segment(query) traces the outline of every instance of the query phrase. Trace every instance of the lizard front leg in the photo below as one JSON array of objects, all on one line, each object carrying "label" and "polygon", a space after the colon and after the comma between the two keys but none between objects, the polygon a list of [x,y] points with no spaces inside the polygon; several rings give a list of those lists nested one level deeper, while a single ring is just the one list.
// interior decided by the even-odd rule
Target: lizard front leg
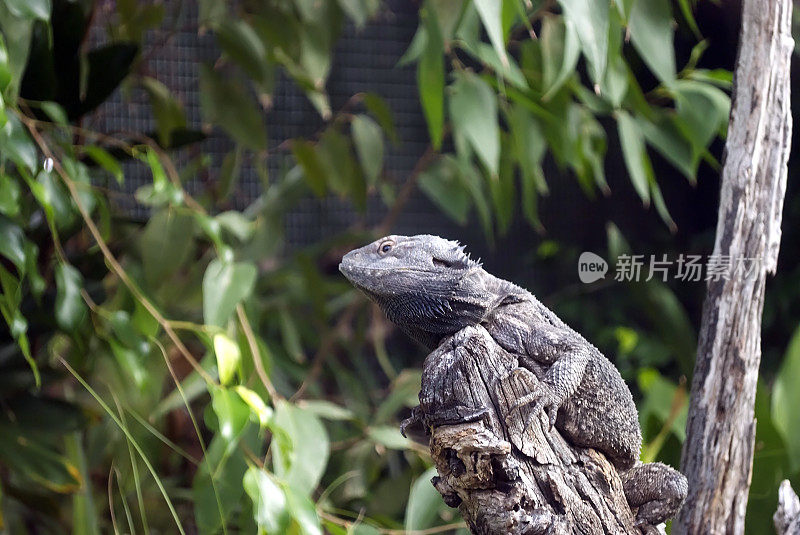
[{"label": "lizard front leg", "polygon": [[577,391],[583,380],[591,355],[586,343],[572,332],[552,325],[534,321],[525,321],[526,318],[507,316],[490,323],[488,327],[493,337],[502,347],[518,356],[520,367],[510,372],[516,374],[533,372],[540,380],[540,387],[517,400],[510,408],[510,412],[529,405],[533,405],[526,422],[526,428],[535,417],[542,411],[546,412],[551,427],[555,425],[559,407]]},{"label": "lizard front leg", "polygon": [[[535,417],[542,411],[546,413],[551,428],[555,425],[558,411],[562,404],[576,392],[583,379],[586,367],[589,361],[588,353],[579,349],[575,348],[569,353],[557,355],[553,363],[544,375],[537,390],[518,399],[511,407],[509,413],[526,406],[533,405],[526,420],[525,429],[529,426]],[[514,369],[511,373],[531,373],[526,367]]]}]

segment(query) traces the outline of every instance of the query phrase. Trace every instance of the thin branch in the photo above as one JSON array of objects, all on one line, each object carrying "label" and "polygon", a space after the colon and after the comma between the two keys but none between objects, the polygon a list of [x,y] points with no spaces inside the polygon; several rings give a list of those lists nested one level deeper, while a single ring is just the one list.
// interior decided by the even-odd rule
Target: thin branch
[{"label": "thin branch", "polygon": [[45,156],[53,161],[54,168],[68,189],[86,225],[112,270],[120,279],[133,295],[156,320],[182,355],[205,381],[210,384],[217,383],[200,365],[192,355],[171,327],[169,323],[132,280],[111,251],[80,198],[76,184],[67,174],[49,146],[37,129],[35,122],[24,115],[19,113],[19,117],[26,126],[42,152]]},{"label": "thin branch", "polygon": [[282,399],[282,396],[278,393],[268,376],[261,360],[261,354],[253,331],[246,314],[242,305],[238,304],[236,308],[237,315],[252,355],[255,368],[258,375],[262,383],[269,394],[273,401]]},{"label": "thin branch", "polygon": [[417,162],[414,168],[402,186],[391,208],[382,221],[375,229],[375,235],[381,235],[386,234],[395,224],[398,218],[411,196],[417,184],[420,175],[432,162],[438,153],[430,145]]},{"label": "thin branch", "polygon": [[336,334],[351,322],[356,309],[361,304],[357,301],[354,301],[345,308],[339,320],[334,327],[327,330],[322,337],[319,348],[312,360],[312,364],[307,375],[296,392],[291,396],[290,401],[294,401],[302,397],[308,387],[317,377],[321,371],[325,360],[333,348]]}]

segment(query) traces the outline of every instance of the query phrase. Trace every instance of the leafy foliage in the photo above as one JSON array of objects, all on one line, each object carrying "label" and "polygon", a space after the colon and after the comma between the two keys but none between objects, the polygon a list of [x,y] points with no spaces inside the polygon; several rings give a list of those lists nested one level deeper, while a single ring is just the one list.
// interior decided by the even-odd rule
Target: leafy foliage
[{"label": "leafy foliage", "polygon": [[[714,162],[707,147],[726,127],[729,75],[696,68],[702,43],[680,72],[675,65],[672,3],[563,1],[555,2],[425,0],[420,10],[420,26],[401,63],[416,63],[420,105],[428,126],[431,146],[403,185],[383,172],[388,143],[400,143],[390,108],[377,94],[358,93],[334,111],[325,90],[335,43],[345,23],[361,28],[383,8],[377,0],[225,2],[199,0],[199,30],[213,35],[221,54],[199,71],[202,125],[191,124],[179,99],[145,67],[152,36],[183,20],[168,2],[119,0],[103,22],[110,43],[90,51],[86,37],[101,12],[91,0],[31,0],[0,3],[0,308],[7,331],[0,342],[0,524],[14,534],[34,519],[43,532],[144,532],[377,533],[385,529],[458,529],[462,525],[432,487],[428,453],[398,434],[399,413],[415,404],[420,381],[419,360],[406,361],[388,337],[388,326],[335,273],[340,251],[371,236],[360,224],[345,234],[292,253],[284,251],[282,216],[307,196],[339,196],[363,213],[369,196],[381,196],[389,214],[376,230],[389,228],[415,185],[459,225],[477,219],[489,240],[509,231],[516,208],[539,231],[538,198],[549,192],[544,163],[551,160],[575,176],[586,193],[610,193],[604,167],[609,135],[619,137],[633,190],[672,225],[651,161],[652,148],[692,182],[702,161]],[[638,379],[648,458],[672,459],[683,437],[686,389],[662,372],[677,354],[683,371],[695,343],[684,309],[666,286],[648,285],[632,297],[670,319],[668,332],[643,326],[646,336],[618,322],[606,336],[619,348],[626,378]],[[278,77],[290,78],[319,113],[322,128],[312,136],[269,144],[270,104]],[[156,130],[119,135],[87,129],[92,114],[118,89],[141,89],[149,100]],[[150,210],[147,222],[131,222],[113,195],[134,165],[148,170],[153,180],[136,190],[134,200]],[[223,161],[211,162],[206,154],[173,161],[174,149],[200,142],[215,128],[234,145]],[[261,197],[242,211],[229,209],[243,165],[252,165],[263,177]],[[772,399],[784,399],[795,372],[790,355]],[[774,434],[790,442],[788,416],[773,408]],[[679,2],[683,20],[697,33],[688,2]],[[281,159],[283,172],[266,177],[268,159]],[[545,243],[539,252],[542,262],[557,256]],[[625,241],[611,229],[609,244]]]}]

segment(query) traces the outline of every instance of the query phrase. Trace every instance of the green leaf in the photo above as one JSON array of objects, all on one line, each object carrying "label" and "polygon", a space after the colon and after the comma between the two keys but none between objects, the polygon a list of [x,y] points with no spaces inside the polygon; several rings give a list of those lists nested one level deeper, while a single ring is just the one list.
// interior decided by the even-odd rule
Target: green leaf
[{"label": "green leaf", "polygon": [[203,65],[200,72],[201,110],[205,120],[218,125],[238,143],[252,150],[257,151],[265,149],[267,144],[266,131],[263,124],[261,111],[255,106],[250,96],[241,85],[228,78],[224,78],[210,67]]},{"label": "green leaf", "polygon": [[227,200],[233,191],[240,177],[243,149],[238,145],[235,149],[227,153],[223,160],[219,174],[219,180],[217,189],[221,201]]},{"label": "green leaf", "polygon": [[[638,376],[639,387],[645,396],[640,409],[640,424],[645,433],[645,445],[641,454],[641,461],[647,463],[657,459],[667,437],[661,431],[669,431],[676,437],[679,443],[685,441],[685,430],[688,408],[688,397],[684,387],[678,387],[670,381],[664,378],[654,369],[647,368],[640,370]],[[657,424],[654,430],[647,434],[648,421],[654,418]],[[672,421],[669,428],[663,429],[671,417]]]},{"label": "green leaf", "polygon": [[356,115],[353,119],[351,125],[353,138],[356,151],[367,181],[370,186],[374,186],[378,179],[383,166],[384,145],[383,144],[383,134],[380,127],[369,117],[365,115]]},{"label": "green leaf", "polygon": [[153,215],[144,230],[140,240],[140,245],[145,279],[151,288],[157,288],[166,283],[170,276],[183,267],[184,263],[188,260],[194,248],[194,241],[193,236],[195,225],[193,217],[171,208],[165,208]]},{"label": "green leaf", "polygon": [[96,163],[115,178],[118,184],[122,184],[124,180],[124,174],[121,166],[117,160],[103,148],[93,145],[89,145],[82,148],[87,154]]},{"label": "green leaf", "polygon": [[149,382],[149,375],[144,362],[144,355],[111,339],[110,338],[109,343],[113,355],[117,363],[127,378],[130,378],[139,390],[143,392],[146,388]]},{"label": "green leaf", "polygon": [[444,51],[444,45],[434,11],[426,7],[419,12],[426,30],[427,40],[417,67],[417,85],[421,103],[427,124],[431,143],[435,150],[439,150],[443,141],[444,125],[444,89],[445,75],[443,55]]},{"label": "green leaf", "polygon": [[622,38],[623,30],[621,26],[621,22],[616,14],[612,14],[610,19],[609,32],[608,62],[604,79],[600,86],[602,97],[606,99],[615,108],[619,107],[627,93],[629,76],[629,70],[626,61],[622,54]]},{"label": "green leaf", "polygon": [[38,299],[42,294],[46,288],[46,283],[38,270],[39,248],[35,243],[29,241],[25,243],[26,270],[25,269],[32,293]]},{"label": "green leaf", "polygon": [[[27,65],[30,49],[33,24],[32,20],[16,16],[11,13],[4,2],[0,2],[0,23],[7,53],[7,59],[8,85],[2,90],[6,100],[12,101],[16,99],[20,83]],[[21,3],[27,0],[16,0]]]},{"label": "green leaf", "polygon": [[26,258],[24,245],[26,240],[23,232],[21,228],[6,218],[0,215],[0,254],[13,263],[16,267],[19,274],[22,275],[25,273],[25,264]]},{"label": "green leaf", "polygon": [[14,421],[24,423],[25,432],[41,432],[57,434],[62,434],[77,431],[85,427],[88,421],[87,414],[77,405],[70,403],[58,398],[24,393],[10,397],[6,397],[6,415],[0,417],[0,421],[10,421],[5,417],[13,415]]},{"label": "green leaf", "polygon": [[800,405],[800,363],[800,329],[797,328],[785,352],[781,366],[775,381],[772,399],[771,413],[774,424],[783,437],[787,448],[792,473],[800,468],[800,413],[796,410]]},{"label": "green leaf", "polygon": [[255,266],[250,263],[231,263],[216,259],[209,263],[203,278],[203,310],[205,323],[209,325],[224,326],[233,312],[237,304],[250,295],[254,286],[257,272]]},{"label": "green leaf", "polygon": [[29,173],[33,173],[38,166],[36,147],[18,118],[14,115],[9,115],[6,123],[0,130],[0,153],[4,158],[8,158],[21,168],[26,169]]},{"label": "green leaf", "polygon": [[367,430],[367,436],[373,441],[390,449],[404,450],[409,449],[411,445],[411,441],[402,435],[396,426],[390,426],[379,426],[369,427]]},{"label": "green leaf", "polygon": [[671,216],[664,200],[659,186],[655,179],[655,177],[651,175],[649,178],[650,182],[650,192],[654,207],[664,223],[667,225],[671,233],[675,233],[677,230],[677,226]]},{"label": "green leaf", "polygon": [[160,146],[167,147],[171,145],[172,132],[175,130],[186,128],[187,122],[183,108],[179,101],[174,98],[168,88],[156,79],[148,77],[142,77],[141,82],[149,97],[154,116],[156,120]]},{"label": "green leaf", "polygon": [[[493,238],[491,211],[489,203],[489,192],[486,191],[485,182],[482,175],[473,163],[468,161],[457,160],[460,175],[463,183],[470,195],[483,229],[486,239],[491,242]],[[499,180],[499,177],[494,177],[489,180]]]},{"label": "green leaf", "polygon": [[439,160],[419,176],[419,187],[445,214],[461,225],[466,225],[471,204],[470,197],[463,185],[459,176],[458,166],[453,158],[448,156]]},{"label": "green leaf", "polygon": [[319,197],[325,195],[327,187],[325,169],[320,161],[315,148],[311,142],[302,139],[292,140],[291,146],[293,154],[296,160],[301,167],[306,181],[313,192]]},{"label": "green leaf", "polygon": [[263,86],[268,86],[270,74],[267,68],[267,53],[262,41],[252,27],[245,20],[231,18],[227,18],[215,26],[215,34],[218,42],[225,54],[238,64],[248,76]]},{"label": "green leaf", "polygon": [[239,211],[231,210],[219,214],[213,218],[220,226],[220,228],[225,230],[232,235],[239,241],[244,242],[250,239],[254,233],[255,227],[254,222],[249,219]]},{"label": "green leaf", "polygon": [[482,23],[493,46],[503,65],[508,65],[508,58],[506,54],[505,45],[503,34],[502,8],[503,0],[473,0],[473,3],[480,17]]},{"label": "green leaf", "polygon": [[363,97],[364,105],[369,113],[374,117],[394,145],[399,145],[400,143],[391,110],[384,99],[374,93],[366,93]]},{"label": "green leaf", "polygon": [[157,151],[151,147],[147,147],[143,154],[138,152],[135,153],[136,157],[147,164],[152,174],[153,184],[141,186],[135,193],[136,200],[141,203],[153,206],[158,206],[174,202],[178,203],[182,202],[182,192],[175,187],[168,179]]},{"label": "green leaf", "polygon": [[31,189],[37,200],[44,209],[49,218],[53,220],[58,229],[63,229],[71,226],[75,218],[74,204],[67,190],[53,174],[43,170],[38,173],[36,180],[36,186],[32,186]]},{"label": "green leaf", "polygon": [[[609,12],[609,2],[589,0],[558,0],[564,11],[564,16],[568,22],[574,25],[584,54],[589,64],[589,74],[593,81],[598,84],[603,80],[606,67],[608,44]],[[649,2],[638,2],[643,5]]]},{"label": "green leaf", "polygon": [[51,121],[62,126],[67,126],[69,121],[65,111],[58,103],[50,101],[45,101],[40,103],[41,108],[47,115]]},{"label": "green leaf", "polygon": [[6,107],[4,99],[0,90],[0,128],[4,127],[7,122],[7,118]]},{"label": "green leaf", "polygon": [[573,23],[569,19],[557,17],[544,17],[540,37],[542,61],[543,89],[545,93],[542,97],[543,102],[549,100],[563,85],[566,80],[574,74],[580,53],[580,42]]},{"label": "green leaf", "polygon": [[626,112],[621,111],[616,114],[619,137],[624,159],[628,173],[634,188],[642,200],[644,205],[648,205],[650,200],[649,189],[649,177],[653,173],[646,150],[643,136],[635,120]]},{"label": "green leaf", "polygon": [[636,120],[639,127],[648,143],[683,174],[693,185],[696,180],[696,175],[699,158],[693,150],[692,144],[683,136],[672,117],[658,116],[652,122],[641,116],[637,116]]},{"label": "green leaf", "polygon": [[358,28],[363,28],[369,18],[375,14],[380,6],[379,0],[337,0],[342,9]]},{"label": "green leaf", "polygon": [[416,32],[411,41],[408,47],[401,58],[396,63],[395,67],[400,68],[404,67],[418,60],[424,52],[427,41],[427,33],[423,22],[418,27]]},{"label": "green leaf", "polygon": [[427,5],[435,12],[435,16],[438,23],[443,42],[448,43],[452,40],[454,34],[463,16],[464,10],[470,6],[470,2],[465,2],[462,0],[430,0]]},{"label": "green leaf", "polygon": [[55,319],[60,328],[69,332],[74,331],[82,322],[87,314],[86,306],[81,295],[81,290],[83,286],[83,279],[79,271],[72,266],[62,262],[55,267],[55,279],[57,287],[55,306]]},{"label": "green leaf", "polygon": [[474,55],[493,70],[522,91],[527,91],[530,89],[524,75],[512,57],[504,63],[493,48],[486,43],[480,42],[475,45],[475,50],[468,50]]},{"label": "green leaf", "polygon": [[304,494],[297,491],[293,485],[289,484],[284,486],[284,490],[287,500],[287,506],[290,513],[297,524],[301,535],[323,535],[321,526],[314,502]]},{"label": "green leaf", "polygon": [[499,168],[500,146],[500,134],[497,113],[497,102],[495,94],[489,85],[476,75],[468,72],[458,73],[455,83],[451,85],[450,106],[450,117],[453,124],[454,132],[464,136],[493,177],[497,177]]},{"label": "green leaf", "polygon": [[238,394],[232,390],[227,388],[214,386],[212,385],[210,389],[212,400],[212,407],[217,418],[219,435],[228,443],[227,450],[230,452],[235,447],[239,437],[248,422],[250,414],[250,409]]},{"label": "green leaf", "polygon": [[438,512],[444,503],[440,494],[432,485],[431,480],[437,473],[436,468],[432,467],[427,470],[416,479],[411,487],[408,504],[406,510],[404,526],[405,530],[422,530],[435,526],[438,518]]},{"label": "green leaf", "polygon": [[117,338],[126,346],[137,351],[142,354],[148,353],[150,349],[150,345],[144,339],[131,320],[130,314],[124,310],[116,310],[110,314],[108,321]]},{"label": "green leaf", "polygon": [[[275,437],[284,444],[272,449],[276,475],[286,482],[300,495],[309,495],[316,487],[327,465],[329,453],[329,439],[324,427],[315,415],[285,401],[277,401],[273,425],[285,432]],[[288,437],[290,444],[284,443]]]},{"label": "green leaf", "polygon": [[493,207],[493,212],[497,221],[498,231],[502,236],[506,234],[514,217],[515,199],[517,193],[515,185],[514,162],[512,158],[513,147],[509,141],[510,135],[504,133],[503,149],[501,153],[500,167],[500,171],[498,180],[489,180],[488,184],[492,199]]},{"label": "green leaf", "polygon": [[772,525],[773,520],[772,516],[777,506],[777,489],[781,481],[786,478],[790,464],[783,438],[777,429],[771,416],[770,388],[765,385],[761,378],[757,383],[754,411],[754,418],[756,425],[756,434],[753,458],[751,493],[748,500],[745,524],[745,533],[758,533],[766,526]]},{"label": "green leaf", "polygon": [[85,82],[81,84],[80,101],[65,105],[70,120],[76,120],[93,110],[107,100],[129,74],[139,53],[139,48],[137,44],[129,42],[117,42],[96,48],[88,52],[85,56]]},{"label": "green leaf", "polygon": [[[0,33],[0,99],[2,99],[2,95],[12,80],[11,67],[8,60],[9,60],[8,53],[2,33]],[[4,125],[5,119],[3,123],[0,127]]]},{"label": "green leaf", "polygon": [[635,1],[631,10],[628,25],[633,46],[653,73],[665,84],[671,84],[675,79],[674,33],[671,7],[669,0]]},{"label": "green leaf", "polygon": [[223,19],[227,13],[226,4],[217,0],[199,0],[199,8],[198,21],[203,25],[214,25]]},{"label": "green leaf", "polygon": [[709,84],[712,84],[726,90],[730,90],[732,86],[732,72],[725,69],[714,69],[710,70],[704,69],[696,69],[687,74],[690,79]]},{"label": "green leaf", "polygon": [[[72,523],[73,533],[84,535],[97,535],[101,533],[99,526],[99,518],[96,512],[92,486],[85,483],[73,497],[72,504]],[[89,481],[91,477],[89,473],[88,453],[82,434],[78,432],[74,432],[64,438],[66,453],[70,462],[79,469],[79,474],[82,481]]]},{"label": "green leaf", "polygon": [[391,392],[387,398],[382,401],[374,415],[373,422],[377,424],[383,423],[389,421],[397,412],[400,408],[405,407],[410,408],[416,406],[419,402],[418,395],[421,385],[421,372],[417,369],[409,369],[403,371],[395,380],[391,386]]},{"label": "green leaf", "polygon": [[6,466],[13,467],[14,472],[24,476],[52,491],[63,494],[69,494],[77,491],[83,483],[78,468],[67,459],[44,444],[28,436],[23,435],[14,429],[4,426],[0,431],[0,458]]},{"label": "green leaf", "polygon": [[319,157],[327,174],[328,185],[336,192],[343,197],[347,196],[360,211],[364,211],[366,207],[366,199],[367,191],[366,182],[360,167],[355,160],[350,139],[333,127],[327,129],[321,136],[317,149]]},{"label": "green leaf", "polygon": [[355,418],[354,414],[351,410],[326,400],[302,400],[297,404],[303,409],[309,411],[322,418],[339,421],[344,420],[350,420]]},{"label": "green leaf", "polygon": [[678,0],[678,3],[684,18],[687,24],[692,31],[696,39],[700,40],[702,37],[696,21],[694,16],[692,12],[694,2],[691,0]]},{"label": "green leaf", "polygon": [[37,19],[49,22],[50,18],[51,5],[50,0],[6,0],[6,7],[15,16],[28,19]]},{"label": "green leaf", "polygon": [[518,105],[513,107],[508,115],[514,147],[515,155],[523,174],[523,180],[535,186],[534,190],[546,195],[548,191],[541,164],[546,151],[547,145],[540,123],[526,109]]},{"label": "green leaf", "polygon": [[728,117],[730,112],[730,99],[723,91],[712,85],[691,80],[681,80],[674,83],[673,92],[679,121],[677,123],[683,134],[692,144],[696,158],[703,151],[722,127],[727,126]]},{"label": "green leaf", "polygon": [[[234,454],[239,444],[256,455],[260,454],[260,443],[256,427],[245,425],[231,442],[219,433],[212,439],[194,478],[192,485],[192,498],[194,502],[195,519],[200,533],[219,533],[224,522],[237,511],[241,511],[245,499],[243,480],[248,468],[245,455]],[[231,397],[230,401],[238,414],[231,425],[239,425],[243,420],[246,425],[250,410],[234,393],[217,387],[212,393],[212,405],[216,390],[228,392]],[[229,424],[221,425],[223,429]],[[225,410],[221,405],[219,410]]]},{"label": "green leaf", "polygon": [[213,338],[213,345],[216,358],[220,383],[225,386],[232,381],[241,363],[241,353],[237,344],[225,334],[216,334]]},{"label": "green leaf", "polygon": [[273,411],[256,392],[244,386],[239,385],[233,388],[236,392],[247,404],[258,420],[260,425],[263,427],[267,426],[271,421],[273,415]]},{"label": "green leaf", "polygon": [[243,480],[243,487],[253,503],[253,514],[258,527],[268,534],[275,533],[285,533],[290,518],[287,508],[287,499],[282,487],[272,479],[269,473],[252,465],[247,471]]}]

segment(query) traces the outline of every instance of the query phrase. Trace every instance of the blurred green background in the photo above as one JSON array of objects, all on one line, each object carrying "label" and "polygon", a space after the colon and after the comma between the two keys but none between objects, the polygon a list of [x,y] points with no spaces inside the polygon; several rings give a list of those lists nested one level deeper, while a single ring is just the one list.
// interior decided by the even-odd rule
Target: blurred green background
[{"label": "blurred green background", "polygon": [[[427,449],[401,437],[397,424],[416,403],[424,351],[403,336],[337,273],[341,254],[385,234],[434,233],[463,241],[490,272],[524,285],[617,364],[637,400],[645,442],[641,457],[678,466],[705,283],[678,280],[672,263],[667,280],[645,280],[650,256],[709,255],[713,247],[721,163],[740,20],[738,3],[703,0],[501,0],[259,0],[222,1],[2,0],[0,4],[0,333],[0,533],[465,533],[458,511],[446,507],[429,482],[433,474]],[[797,243],[800,206],[793,156],[784,212],[784,234],[777,275],[768,281],[764,316],[762,368],[755,410],[758,424],[747,533],[770,533],[780,479],[800,485],[800,268]],[[591,250],[611,263],[606,279],[584,285],[577,277],[578,255]],[[614,260],[625,253],[645,255],[642,281],[616,282]]]}]

